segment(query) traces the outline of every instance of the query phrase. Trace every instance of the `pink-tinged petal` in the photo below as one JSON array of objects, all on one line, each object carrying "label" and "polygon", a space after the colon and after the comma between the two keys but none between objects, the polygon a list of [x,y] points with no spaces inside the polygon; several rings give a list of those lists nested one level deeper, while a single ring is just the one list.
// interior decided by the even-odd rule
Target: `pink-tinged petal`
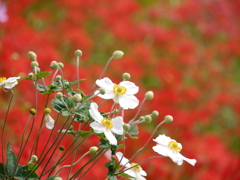
[{"label": "pink-tinged petal", "polygon": [[121,152],[117,152],[116,155],[118,160],[121,161],[120,164],[120,165],[124,166],[122,165],[126,165],[127,168],[132,166],[129,164],[129,160],[127,158],[123,157],[123,153]]},{"label": "pink-tinged petal", "polygon": [[44,120],[47,128],[49,129],[53,129],[54,127],[54,123],[55,125],[54,119],[48,114],[46,115],[45,116]]},{"label": "pink-tinged petal", "polygon": [[109,140],[110,144],[115,145],[117,145],[117,141],[115,137],[110,130],[105,128],[104,130],[103,130],[105,135],[108,140]]},{"label": "pink-tinged petal", "polygon": [[122,117],[119,116],[114,118],[113,117],[112,122],[113,128],[110,130],[119,135],[121,135],[123,134],[123,128],[122,127],[124,123]]},{"label": "pink-tinged petal", "polygon": [[[108,91],[106,90],[104,95],[99,94],[97,95],[103,99],[112,99],[116,96],[115,95],[113,91]],[[94,94],[100,93],[99,92],[99,90],[97,90]]]},{"label": "pink-tinged petal", "polygon": [[99,112],[98,109],[98,105],[94,102],[92,102],[90,106],[90,108],[89,112],[91,117],[96,121],[100,123],[102,122],[100,121],[104,118],[103,117]]},{"label": "pink-tinged petal", "polygon": [[95,133],[102,133],[104,128],[104,126],[100,123],[96,122],[92,122],[90,125],[90,127],[92,127]]},{"label": "pink-tinged petal", "polygon": [[152,147],[154,151],[158,153],[163,156],[168,156],[168,154],[169,148],[161,145],[157,145]]},{"label": "pink-tinged petal", "polygon": [[194,166],[197,161],[195,160],[197,159],[190,159],[185,157],[179,153],[180,158],[181,158],[193,166]]},{"label": "pink-tinged petal", "polygon": [[119,102],[120,106],[124,109],[133,109],[137,107],[139,103],[139,101],[135,96],[131,95],[122,95],[124,96],[119,96]]},{"label": "pink-tinged petal", "polygon": [[96,83],[99,87],[106,90],[113,91],[113,87],[114,85],[112,81],[108,78],[102,78],[104,79],[97,80]]},{"label": "pink-tinged petal", "polygon": [[133,95],[137,93],[138,93],[139,89],[140,88],[133,83],[128,81],[124,81],[119,84],[120,85],[126,88],[127,89],[126,94],[127,95]]}]

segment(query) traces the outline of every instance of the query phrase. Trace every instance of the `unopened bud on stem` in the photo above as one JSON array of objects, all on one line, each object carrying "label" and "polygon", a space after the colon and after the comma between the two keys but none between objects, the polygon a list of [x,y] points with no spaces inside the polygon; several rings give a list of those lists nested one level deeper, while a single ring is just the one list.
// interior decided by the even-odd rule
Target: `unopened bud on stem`
[{"label": "unopened bud on stem", "polygon": [[145,93],[145,98],[148,100],[152,100],[154,96],[154,93],[151,91],[149,91]]},{"label": "unopened bud on stem", "polygon": [[150,115],[146,115],[144,118],[144,122],[149,123],[152,121],[152,117]]},{"label": "unopened bud on stem", "polygon": [[128,81],[129,79],[130,81],[131,75],[128,73],[124,73],[122,76],[124,80]]},{"label": "unopened bud on stem", "polygon": [[32,68],[40,66],[38,65],[40,64],[36,61],[32,61],[34,62],[31,62],[31,66]]},{"label": "unopened bud on stem", "polygon": [[122,51],[116,50],[118,51],[114,51],[113,55],[113,59],[117,59],[115,60],[120,59],[123,57],[124,53]]},{"label": "unopened bud on stem", "polygon": [[89,149],[89,153],[92,155],[93,155],[98,151],[98,147],[94,146],[93,146]]},{"label": "unopened bud on stem", "polygon": [[72,96],[72,99],[75,103],[79,103],[82,99],[82,98],[81,94],[74,94],[76,95]]},{"label": "unopened bud on stem", "polygon": [[173,117],[170,115],[166,115],[164,118],[165,122],[167,123],[171,123],[173,121]]},{"label": "unopened bud on stem", "polygon": [[159,112],[155,110],[155,111],[152,112],[152,117],[155,118],[159,116]]},{"label": "unopened bud on stem", "polygon": [[38,157],[36,155],[32,155],[31,158],[31,162],[36,163],[38,161]]},{"label": "unopened bud on stem", "polygon": [[58,65],[61,69],[64,68],[64,64],[60,62],[59,61]]},{"label": "unopened bud on stem", "polygon": [[64,180],[60,177],[56,177],[52,180]]},{"label": "unopened bud on stem", "polygon": [[61,92],[57,92],[59,93],[55,94],[55,98],[60,99],[64,96],[63,95]]},{"label": "unopened bud on stem", "polygon": [[36,110],[33,108],[31,109],[30,110],[30,114],[35,115],[36,114]]},{"label": "unopened bud on stem", "polygon": [[50,64],[50,68],[53,69],[57,69],[58,67],[58,63],[56,61],[52,61]]},{"label": "unopened bud on stem", "polygon": [[44,113],[46,114],[50,114],[51,112],[52,111],[48,108],[45,108]]},{"label": "unopened bud on stem", "polygon": [[63,146],[59,146],[59,150],[62,151],[66,150],[65,149],[65,147]]},{"label": "unopened bud on stem", "polygon": [[82,55],[82,51],[80,50],[76,50],[74,54],[76,56],[81,57]]},{"label": "unopened bud on stem", "polygon": [[29,51],[28,54],[28,58],[33,61],[35,61],[37,58],[37,56],[35,52],[31,51]]},{"label": "unopened bud on stem", "polygon": [[124,131],[128,132],[130,129],[130,125],[128,124],[123,124],[123,127]]},{"label": "unopened bud on stem", "polygon": [[105,90],[104,89],[100,89],[99,92],[102,96],[103,95],[105,94]]},{"label": "unopened bud on stem", "polygon": [[56,78],[57,81],[59,81],[63,78],[59,75],[57,75]]}]

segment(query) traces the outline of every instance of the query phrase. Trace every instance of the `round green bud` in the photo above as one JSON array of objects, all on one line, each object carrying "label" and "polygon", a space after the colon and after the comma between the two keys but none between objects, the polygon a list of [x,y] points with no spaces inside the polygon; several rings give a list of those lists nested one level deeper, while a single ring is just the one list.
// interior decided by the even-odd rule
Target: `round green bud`
[{"label": "round green bud", "polygon": [[152,117],[150,115],[146,115],[144,118],[144,122],[149,123],[152,121]]},{"label": "round green bud", "polygon": [[123,79],[127,81],[130,80],[131,76],[129,73],[124,73],[122,76]]},{"label": "round green bud", "polygon": [[152,117],[155,118],[159,116],[159,112],[155,110],[155,111],[152,112]]},{"label": "round green bud", "polygon": [[34,62],[31,62],[31,66],[32,68],[40,66],[38,65],[40,64],[36,61],[32,61]]},{"label": "round green bud", "polygon": [[170,115],[166,115],[164,118],[165,122],[167,123],[171,123],[173,121],[173,117]]},{"label": "round green bud", "polygon": [[72,96],[72,100],[76,103],[77,103],[81,102],[82,98],[81,94],[74,94],[76,95]]},{"label": "round green bud", "polygon": [[113,56],[113,59],[117,59],[115,60],[120,59],[123,57],[124,53],[121,51],[117,50],[116,52],[115,50],[112,56]]},{"label": "round green bud", "polygon": [[141,116],[139,119],[139,121],[143,121],[145,119],[144,116]]},{"label": "round green bud", "polygon": [[148,100],[152,100],[154,96],[154,93],[151,91],[149,91],[145,93],[145,98]]},{"label": "round green bud", "polygon": [[35,61],[37,58],[37,56],[35,52],[31,51],[29,51],[28,54],[28,58],[33,61]]},{"label": "round green bud", "polygon": [[28,77],[32,78],[33,77],[33,73],[30,73],[29,72]]},{"label": "round green bud", "polygon": [[59,61],[58,65],[61,69],[64,68],[64,64],[60,62]]},{"label": "round green bud", "polygon": [[72,124],[69,128],[69,130],[73,130],[74,126]]},{"label": "round green bud", "polygon": [[105,90],[104,89],[100,89],[99,92],[102,96],[103,95],[105,94]]},{"label": "round green bud", "polygon": [[51,112],[52,111],[48,108],[45,108],[44,113],[46,114],[50,114]]},{"label": "round green bud", "polygon": [[60,177],[56,177],[52,180],[64,180]]},{"label": "round green bud", "polygon": [[56,69],[58,68],[58,63],[56,61],[52,61],[50,64],[50,68],[55,70]]},{"label": "round green bud", "polygon": [[66,150],[65,149],[65,147],[63,146],[59,146],[59,150],[62,151]]},{"label": "round green bud", "polygon": [[98,147],[94,146],[93,146],[89,149],[89,153],[92,155],[93,155],[98,151]]},{"label": "round green bud", "polygon": [[55,98],[60,99],[64,96],[63,95],[61,92],[57,92],[59,93],[55,94]]},{"label": "round green bud", "polygon": [[31,109],[30,110],[30,114],[35,115],[36,114],[36,110],[33,108]]},{"label": "round green bud", "polygon": [[123,126],[122,126],[124,131],[128,132],[130,129],[130,125],[128,124],[123,124]]},{"label": "round green bud", "polygon": [[81,57],[82,55],[82,51],[80,50],[76,50],[74,54],[76,56]]},{"label": "round green bud", "polygon": [[119,110],[118,109],[114,109],[114,112],[113,112],[116,116],[119,112]]},{"label": "round green bud", "polygon": [[57,81],[59,81],[63,78],[59,75],[57,75],[56,78]]},{"label": "round green bud", "polygon": [[69,85],[69,82],[64,82],[64,86],[67,87],[69,87],[70,83]]},{"label": "round green bud", "polygon": [[34,163],[36,163],[38,161],[38,157],[36,155],[32,155],[31,157],[31,161]]}]

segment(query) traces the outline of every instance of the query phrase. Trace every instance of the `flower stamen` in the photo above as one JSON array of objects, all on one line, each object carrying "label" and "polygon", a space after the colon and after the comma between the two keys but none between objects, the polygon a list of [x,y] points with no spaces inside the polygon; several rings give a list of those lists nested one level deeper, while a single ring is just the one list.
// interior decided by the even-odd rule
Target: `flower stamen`
[{"label": "flower stamen", "polygon": [[120,85],[115,85],[113,88],[113,92],[118,95],[124,95],[126,93],[127,89],[124,87]]},{"label": "flower stamen", "polygon": [[[130,163],[130,164],[133,168],[134,171],[139,172],[141,171],[141,166],[139,165],[136,164],[138,163]],[[135,167],[133,167],[134,165]],[[136,165],[137,165],[138,166],[136,166]]]},{"label": "flower stamen", "polygon": [[168,145],[168,146],[171,150],[180,151],[182,148],[177,145],[179,144],[175,141],[170,141]]},{"label": "flower stamen", "polygon": [[103,126],[107,128],[108,129],[112,129],[113,127],[111,120],[106,118],[103,118],[102,121]]}]

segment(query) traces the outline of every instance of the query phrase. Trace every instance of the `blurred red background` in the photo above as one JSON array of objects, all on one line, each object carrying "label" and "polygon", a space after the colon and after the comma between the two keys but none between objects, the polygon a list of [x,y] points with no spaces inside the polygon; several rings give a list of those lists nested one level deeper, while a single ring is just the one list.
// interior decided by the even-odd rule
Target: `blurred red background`
[{"label": "blurred red background", "polygon": [[[121,76],[125,72],[131,73],[131,81],[140,87],[140,91],[137,96],[141,101],[146,91],[151,90],[155,93],[154,99],[145,103],[141,115],[148,114],[157,109],[160,113],[159,117],[150,124],[144,124],[140,125],[141,132],[138,139],[127,143],[127,152],[126,157],[130,158],[143,144],[147,140],[156,124],[162,121],[165,115],[169,114],[174,117],[174,122],[170,124],[164,124],[155,136],[163,133],[183,144],[182,154],[189,158],[194,158],[198,161],[194,167],[186,163],[181,166],[177,166],[168,158],[150,160],[141,166],[148,173],[147,179],[185,180],[190,179],[205,180],[240,179],[240,130],[239,126],[240,96],[240,1],[214,0],[168,0],[164,1],[132,0],[111,1],[107,0],[60,0],[56,1],[40,0],[3,0],[0,5],[0,77],[27,76],[31,71],[30,62],[27,56],[28,51],[34,51],[37,55],[41,71],[52,71],[49,66],[50,62],[54,60],[65,63],[64,72],[65,78],[71,81],[76,80],[74,51],[78,49],[82,50],[83,54],[80,64],[80,77],[88,80],[81,82],[81,89],[87,94],[102,71],[105,64],[115,50],[122,50],[125,54],[122,59],[112,61],[105,75],[117,83],[122,80]],[[14,151],[18,151],[23,128],[28,117],[28,110],[34,106],[34,87],[31,81],[21,80],[18,86],[14,88],[15,94],[8,120],[8,124],[5,135],[5,141],[10,140]],[[107,170],[102,165],[108,161],[104,156],[83,179],[105,179]],[[2,127],[10,95],[0,90],[0,123]],[[155,154],[151,147],[155,143],[151,142],[148,147],[135,158],[134,162],[139,162]],[[90,146],[97,145],[98,139],[86,141],[78,152],[78,157],[87,151]],[[45,127],[40,138],[39,150],[43,147],[50,132]],[[126,114],[125,122],[136,114],[136,110],[128,110]],[[26,164],[29,157],[29,152],[25,151],[20,164]],[[67,146],[72,142],[73,138],[69,135],[62,144]],[[39,94],[39,103],[43,106],[47,97]],[[37,135],[37,125],[34,129],[32,137]],[[88,159],[73,168],[76,170]],[[36,126],[41,120],[40,114],[36,121]],[[65,177],[67,170],[60,175]],[[34,139],[29,142],[30,149]],[[43,108],[39,107],[39,113]],[[47,83],[51,82],[49,77]],[[69,164],[71,160],[65,163]]]}]

